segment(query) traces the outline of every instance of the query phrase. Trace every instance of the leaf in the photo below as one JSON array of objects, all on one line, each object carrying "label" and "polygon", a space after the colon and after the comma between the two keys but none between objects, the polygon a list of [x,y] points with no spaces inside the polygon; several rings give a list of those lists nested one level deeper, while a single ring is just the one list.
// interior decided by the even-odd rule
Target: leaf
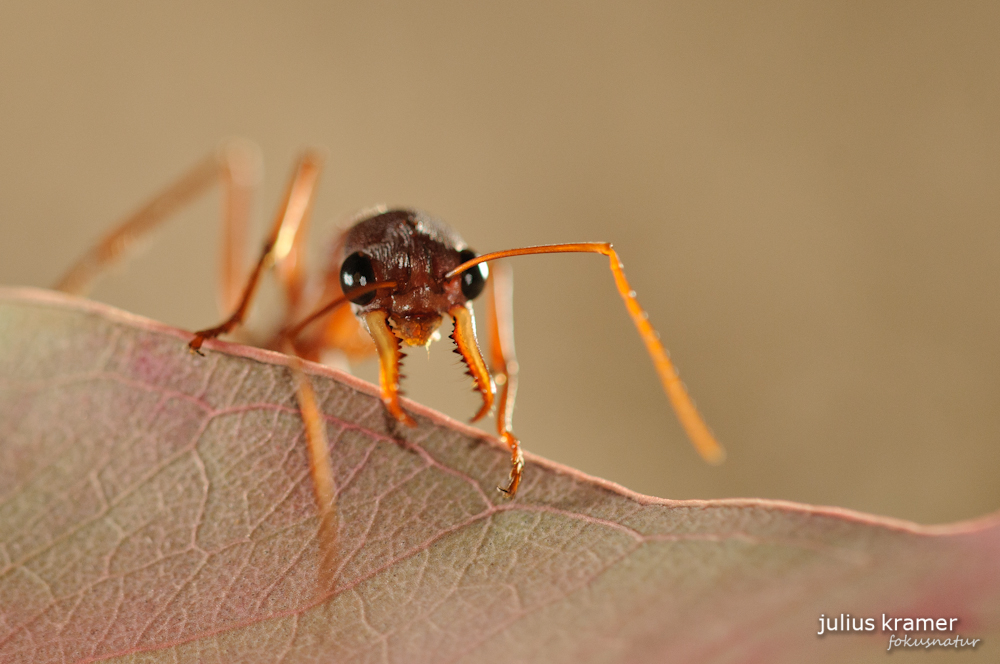
[{"label": "leaf", "polygon": [[[315,364],[309,368],[327,423],[339,499],[340,531],[333,572],[320,568],[324,556],[291,374],[279,354],[223,343],[213,344],[204,359],[188,353],[186,333],[93,303],[29,289],[4,289],[0,299],[0,662],[83,662],[121,658],[126,661],[283,662],[836,662],[884,656],[890,634],[881,631],[881,616],[957,618],[956,633],[985,640],[967,654],[987,662],[1000,628],[1000,520],[996,514],[974,522],[932,528],[835,509],[760,500],[672,501],[643,496],[531,456],[517,501],[505,501],[493,487],[507,475],[507,454],[495,440],[411,403],[419,428],[399,427],[386,416],[373,386]],[[875,632],[817,635],[819,617],[875,617]],[[953,662],[954,648],[931,651]]]}]

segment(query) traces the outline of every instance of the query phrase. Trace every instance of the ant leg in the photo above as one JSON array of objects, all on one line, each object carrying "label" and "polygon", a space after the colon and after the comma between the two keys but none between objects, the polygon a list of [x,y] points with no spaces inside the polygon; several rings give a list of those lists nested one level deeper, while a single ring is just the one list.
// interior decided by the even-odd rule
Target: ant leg
[{"label": "ant leg", "polygon": [[303,298],[305,283],[305,244],[308,233],[308,224],[315,196],[316,179],[321,165],[322,158],[317,152],[310,152],[303,157],[300,163],[298,175],[303,177],[302,183],[303,189],[302,193],[290,191],[285,204],[284,218],[275,240],[274,253],[274,267],[277,278],[285,293],[287,305],[287,316],[289,320],[298,314]]},{"label": "ant leg", "polygon": [[321,596],[333,589],[334,575],[338,560],[338,537],[339,523],[336,501],[336,487],[332,469],[325,423],[319,408],[310,378],[304,371],[302,361],[294,355],[294,350],[288,342],[284,350],[290,356],[289,366],[296,384],[296,395],[305,428],[310,473],[319,517],[318,538],[320,553],[317,594]]},{"label": "ant leg", "polygon": [[511,267],[505,261],[497,261],[491,270],[487,290],[487,322],[490,344],[489,365],[497,387],[498,397],[496,420],[498,435],[510,447],[512,467],[507,488],[497,488],[512,499],[515,495],[521,479],[524,463],[519,441],[512,433],[512,418],[517,387],[518,363],[515,356],[513,333],[513,311],[512,302],[513,280]]},{"label": "ant leg", "polygon": [[287,191],[284,202],[262,249],[260,256],[247,281],[238,304],[230,317],[218,326],[198,331],[188,346],[197,353],[206,339],[212,339],[231,331],[243,322],[258,287],[264,268],[271,264],[278,263],[288,258],[301,240],[299,230],[310,209],[319,175],[320,159],[316,153],[307,153],[301,159]]},{"label": "ant leg", "polygon": [[248,205],[259,171],[259,158],[253,145],[243,141],[234,140],[226,143],[216,153],[205,158],[156,196],[109,231],[76,262],[55,285],[55,289],[74,295],[86,295],[98,278],[111,267],[126,258],[142,240],[184,206],[196,199],[222,178],[226,190],[227,202],[224,224],[224,246],[231,243],[227,229],[245,227]]},{"label": "ant leg", "polygon": [[611,243],[585,242],[520,248],[487,253],[468,260],[445,274],[445,279],[452,279],[475,265],[507,257],[538,254],[565,253],[593,253],[607,256],[616,287],[658,373],[662,386],[690,440],[702,457],[710,463],[719,463],[725,459],[725,453],[697,410],[657,333],[648,321],[648,316],[639,304],[625,276],[622,263]]},{"label": "ant leg", "polygon": [[219,284],[219,300],[220,312],[230,311],[237,305],[241,293],[240,289],[246,277],[248,234],[253,194],[261,179],[262,168],[260,150],[255,146],[234,141],[232,145],[243,148],[244,158],[228,166],[226,173]]}]

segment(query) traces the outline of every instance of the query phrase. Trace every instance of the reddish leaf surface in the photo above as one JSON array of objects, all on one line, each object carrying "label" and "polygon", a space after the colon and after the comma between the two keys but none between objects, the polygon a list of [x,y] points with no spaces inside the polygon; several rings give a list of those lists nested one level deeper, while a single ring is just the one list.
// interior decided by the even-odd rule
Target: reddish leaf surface
[{"label": "reddish leaf surface", "polygon": [[[215,343],[203,359],[187,352],[185,333],[98,305],[41,291],[0,290],[0,662],[82,662],[120,658],[140,662],[373,662],[800,662],[881,661],[889,641],[880,616],[958,618],[957,633],[984,640],[973,650],[895,651],[896,659],[995,661],[1000,620],[1000,517],[934,529],[830,508],[758,500],[672,501],[642,496],[530,456],[518,500],[505,502],[493,488],[506,474],[507,455],[494,440],[411,403],[419,428],[398,427],[386,417],[373,387],[334,371],[309,367],[327,422],[339,498],[340,533],[334,572],[320,568],[324,557],[292,379],[279,354]],[[875,633],[817,635],[819,616],[876,617]]]}]

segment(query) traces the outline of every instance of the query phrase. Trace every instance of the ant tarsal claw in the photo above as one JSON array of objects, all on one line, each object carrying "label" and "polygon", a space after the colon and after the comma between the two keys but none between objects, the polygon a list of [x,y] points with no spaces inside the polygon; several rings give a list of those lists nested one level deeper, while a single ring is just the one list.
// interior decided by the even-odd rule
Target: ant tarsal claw
[{"label": "ant tarsal claw", "polygon": [[498,486],[497,489],[507,497],[512,499],[515,496],[520,483],[523,469],[523,459],[519,458],[512,466],[509,477],[509,481],[507,487],[505,488]]},{"label": "ant tarsal claw", "polygon": [[204,356],[204,353],[200,350],[206,338],[199,332],[194,334],[194,336],[188,344],[189,350],[191,353],[201,355],[199,356]]}]

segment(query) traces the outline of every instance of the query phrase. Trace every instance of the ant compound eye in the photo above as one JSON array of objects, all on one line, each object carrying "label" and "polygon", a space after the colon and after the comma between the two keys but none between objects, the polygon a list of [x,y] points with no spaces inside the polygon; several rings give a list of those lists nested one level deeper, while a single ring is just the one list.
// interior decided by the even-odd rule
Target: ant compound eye
[{"label": "ant compound eye", "polygon": [[[371,259],[358,251],[345,258],[340,271],[340,285],[345,294],[352,289],[361,287],[375,282],[375,277]],[[366,305],[376,297],[375,291],[349,298],[351,302],[360,305]]]},{"label": "ant compound eye", "polygon": [[[485,263],[481,263],[468,269],[461,274],[461,288],[464,295],[470,300],[474,299],[480,295],[484,288],[489,272],[487,265]],[[469,249],[464,249],[459,254],[459,258],[462,264],[476,257],[476,253]]]}]

